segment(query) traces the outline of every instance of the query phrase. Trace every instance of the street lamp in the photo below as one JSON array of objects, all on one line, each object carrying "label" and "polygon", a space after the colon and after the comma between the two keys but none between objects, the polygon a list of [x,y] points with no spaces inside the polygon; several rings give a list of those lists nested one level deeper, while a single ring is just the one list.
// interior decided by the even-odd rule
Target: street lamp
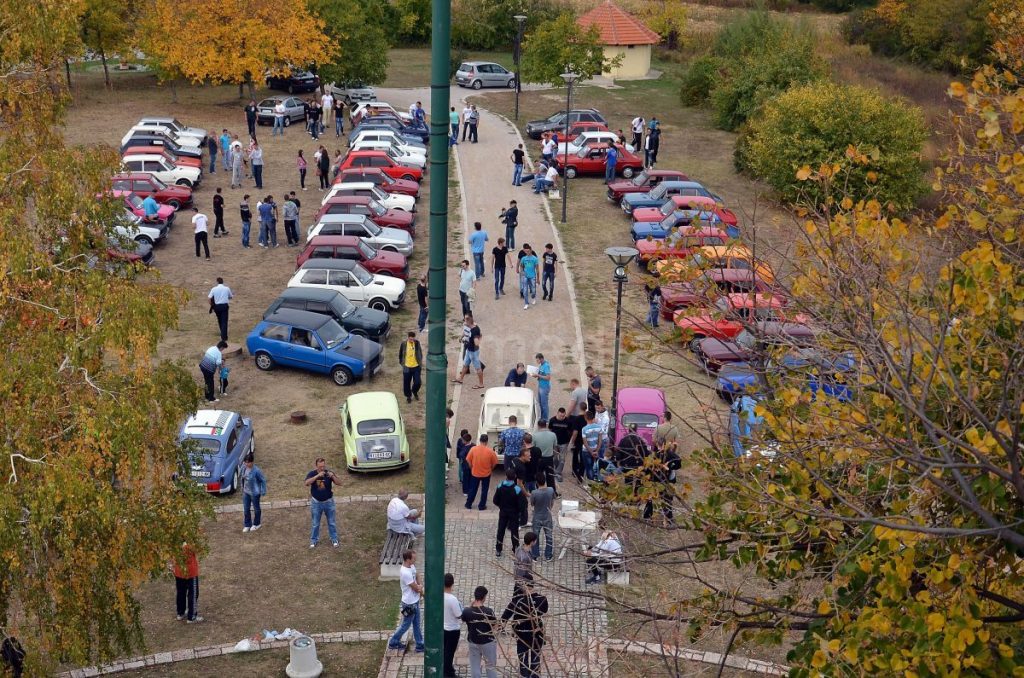
[{"label": "street lamp", "polygon": [[638,250],[631,247],[610,247],[605,250],[606,254],[616,266],[613,272],[613,280],[617,285],[616,317],[615,324],[615,339],[613,365],[612,400],[609,414],[611,423],[617,422],[617,404],[619,357],[620,353],[622,298],[623,286],[628,280],[626,269],[638,254]]},{"label": "street lamp", "polygon": [[[567,98],[564,134],[560,142],[566,143],[566,160],[568,160],[568,138],[570,123],[571,101],[572,84],[579,78],[579,74],[570,71],[560,74],[567,86]],[[567,199],[569,180],[568,169],[568,161],[563,170],[562,205],[561,223],[566,223],[567,217]],[[558,154],[558,149],[556,145],[556,158]]]},{"label": "street lamp", "polygon": [[518,121],[519,115],[519,98],[521,91],[521,82],[520,71],[521,51],[524,23],[527,17],[524,15],[515,15],[513,18],[517,21],[517,31],[514,52],[515,74],[516,79],[515,110],[514,116],[516,121]]}]

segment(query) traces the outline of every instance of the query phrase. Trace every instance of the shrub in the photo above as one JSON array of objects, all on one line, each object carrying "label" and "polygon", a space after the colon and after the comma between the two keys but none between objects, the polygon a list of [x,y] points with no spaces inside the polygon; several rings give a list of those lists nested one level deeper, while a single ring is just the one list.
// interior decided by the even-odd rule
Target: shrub
[{"label": "shrub", "polygon": [[680,90],[680,98],[683,105],[694,106],[702,105],[708,101],[711,93],[717,84],[720,72],[723,67],[722,59],[712,56],[704,56],[696,59],[690,63],[682,77],[682,82]]},{"label": "shrub", "polygon": [[725,59],[733,59],[753,53],[763,52],[769,48],[782,43],[791,28],[787,22],[763,11],[754,11],[744,14],[739,18],[724,25],[717,34],[712,49],[712,55]]},{"label": "shrub", "polygon": [[847,12],[859,8],[874,5],[878,0],[802,0],[821,10],[831,12]]},{"label": "shrub", "polygon": [[[743,145],[742,160],[754,174],[765,179],[788,203],[804,199],[819,204],[829,197],[835,198],[841,193],[855,199],[871,197],[901,210],[911,207],[924,190],[920,152],[927,134],[920,110],[897,99],[886,98],[875,91],[857,86],[845,86],[823,81],[791,89],[766,103],[760,115],[751,121],[748,136]],[[797,170],[806,164],[815,169],[822,163],[843,162],[850,145],[870,157],[868,164],[851,163],[846,187],[836,187],[833,195],[827,196],[825,184],[796,180]]]}]

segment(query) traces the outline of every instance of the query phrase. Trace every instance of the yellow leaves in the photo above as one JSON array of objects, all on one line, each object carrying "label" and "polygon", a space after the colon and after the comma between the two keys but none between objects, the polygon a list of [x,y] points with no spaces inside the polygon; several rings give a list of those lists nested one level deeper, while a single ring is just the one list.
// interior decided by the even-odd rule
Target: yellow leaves
[{"label": "yellow leaves", "polygon": [[932,612],[926,616],[926,625],[929,631],[933,633],[936,633],[940,631],[944,628],[946,621],[944,615],[938,612]]},{"label": "yellow leaves", "polygon": [[984,231],[988,223],[986,216],[976,210],[972,210],[967,216],[968,225],[973,229],[977,231]]},{"label": "yellow leaves", "polygon": [[811,177],[812,171],[809,165],[804,164],[797,172],[796,175],[797,180],[802,181],[807,181]]},{"label": "yellow leaves", "polygon": [[948,94],[952,97],[957,98],[961,98],[965,96],[967,92],[965,85],[957,81],[955,81],[950,84],[948,91]]},{"label": "yellow leaves", "polygon": [[868,171],[866,174],[866,180],[870,183],[876,183],[878,180],[878,176],[877,172],[873,171]]},{"label": "yellow leaves", "polygon": [[1014,650],[1009,646],[1003,643],[999,643],[998,650],[1001,656],[1008,659],[1014,656]]},{"label": "yellow leaves", "polygon": [[818,603],[817,610],[818,614],[822,615],[826,615],[830,613],[832,609],[828,601],[823,599]]},{"label": "yellow leaves", "polygon": [[811,663],[812,667],[816,669],[820,669],[824,667],[827,663],[827,655],[821,650],[817,650],[814,654],[812,658]]}]

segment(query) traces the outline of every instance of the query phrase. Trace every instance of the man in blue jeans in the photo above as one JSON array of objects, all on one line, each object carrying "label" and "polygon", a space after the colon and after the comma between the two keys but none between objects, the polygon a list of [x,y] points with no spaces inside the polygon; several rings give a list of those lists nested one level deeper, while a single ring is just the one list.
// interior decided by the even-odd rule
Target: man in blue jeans
[{"label": "man in blue jeans", "polygon": [[403,648],[402,637],[412,626],[415,644],[415,652],[420,653],[424,652],[424,641],[421,626],[421,617],[420,604],[423,588],[419,582],[415,563],[415,552],[410,549],[403,552],[403,564],[400,569],[399,577],[401,593],[401,621],[398,628],[388,642],[388,649],[399,649]]},{"label": "man in blue jeans", "polygon": [[605,180],[606,184],[611,182],[615,179],[618,154],[614,145],[609,147],[606,157]]},{"label": "man in blue jeans", "polygon": [[513,150],[511,158],[513,162],[513,171],[512,184],[515,186],[520,186],[522,182],[522,177],[525,160],[525,152],[523,149],[523,144],[519,143],[517,148]]},{"label": "man in blue jeans", "polygon": [[524,302],[524,310],[528,309],[532,298],[532,303],[536,305],[536,293],[537,271],[539,261],[529,244],[524,244],[523,248],[524,256],[520,258],[517,267],[517,271],[520,276],[520,292]]},{"label": "man in blue jeans", "polygon": [[538,382],[538,398],[540,419],[547,420],[549,417],[549,398],[551,386],[551,368],[550,364],[544,357],[542,353],[537,353],[535,357],[537,368],[537,373],[535,376]]},{"label": "man in blue jeans", "polygon": [[482,222],[474,222],[474,230],[468,237],[474,261],[475,273],[477,279],[483,278],[485,274],[485,265],[484,261],[485,247],[488,237],[487,231],[482,230]]},{"label": "man in blue jeans", "polygon": [[326,463],[324,457],[316,458],[316,469],[309,472],[306,477],[305,485],[310,488],[311,498],[310,502],[312,522],[309,549],[316,548],[319,539],[320,525],[322,516],[326,514],[329,534],[333,547],[338,548],[339,544],[335,520],[335,506],[332,486],[341,482],[334,472],[326,469]]}]

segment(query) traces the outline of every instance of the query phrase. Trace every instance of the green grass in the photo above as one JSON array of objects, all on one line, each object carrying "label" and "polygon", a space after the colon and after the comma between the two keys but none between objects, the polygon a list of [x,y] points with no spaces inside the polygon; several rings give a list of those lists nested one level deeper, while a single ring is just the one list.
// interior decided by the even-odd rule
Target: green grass
[{"label": "green grass", "polygon": [[[399,88],[428,87],[430,83],[430,48],[397,48],[389,50],[389,57],[390,61],[387,78],[381,86]],[[465,60],[479,60],[496,62],[511,70],[513,69],[513,61],[511,52],[490,52],[468,51],[461,57]]]},{"label": "green grass", "polygon": [[[149,678],[203,678],[214,676],[260,677],[285,676],[285,668],[289,661],[289,649],[276,649],[199,659],[158,666],[127,672],[123,675],[145,676]],[[350,678],[375,678],[378,674],[380,663],[385,650],[386,642],[368,642],[364,643],[335,643],[317,646],[317,655],[322,664],[325,676],[346,676]]]}]

